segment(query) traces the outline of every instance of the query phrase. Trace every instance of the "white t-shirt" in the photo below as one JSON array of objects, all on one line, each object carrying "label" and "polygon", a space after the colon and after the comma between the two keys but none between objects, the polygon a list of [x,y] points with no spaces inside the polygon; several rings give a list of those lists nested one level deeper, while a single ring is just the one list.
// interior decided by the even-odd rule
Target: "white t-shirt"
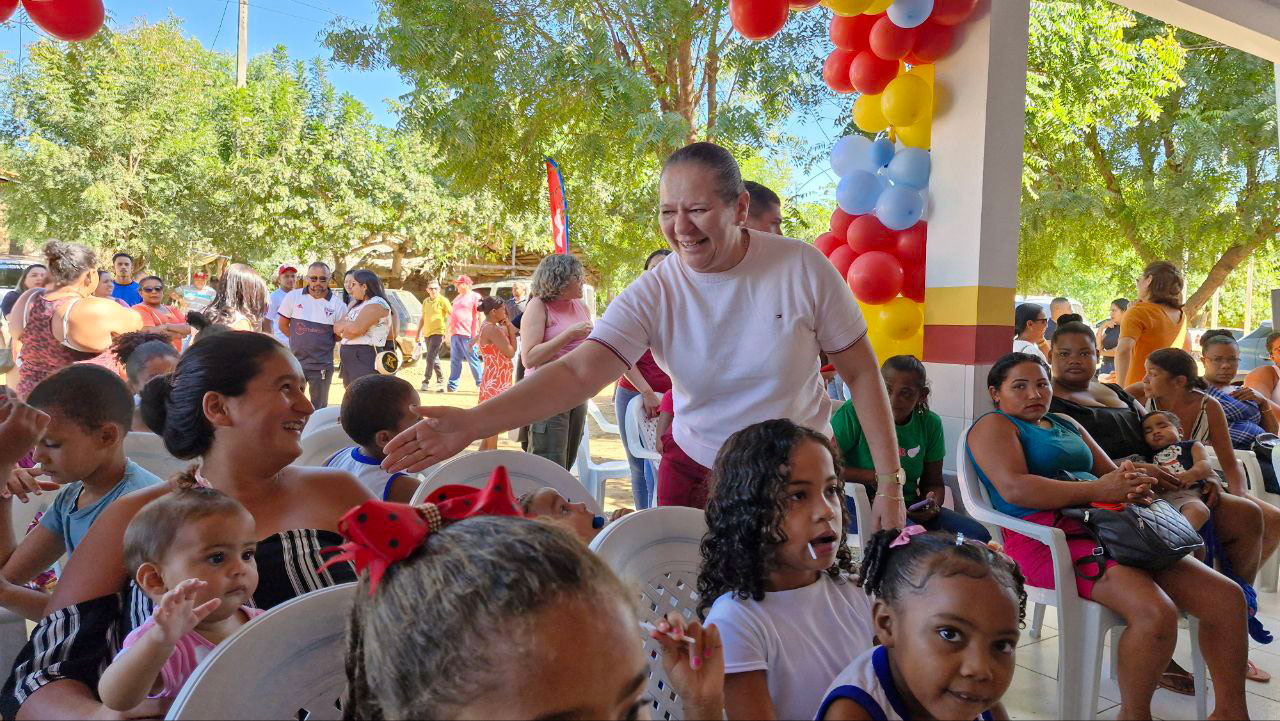
[{"label": "white t-shirt", "polygon": [[750,230],[750,244],[743,260],[735,268],[719,273],[700,273],[687,268],[676,254],[635,281],[611,302],[589,337],[611,349],[630,367],[650,348],[658,365],[672,377],[675,414],[672,431],[679,446],[695,461],[710,468],[723,443],[732,433],[757,422],[781,417],[830,435],[831,402],[819,377],[818,352],[837,353],[848,349],[866,335],[866,324],[844,279],[818,249],[802,241]]},{"label": "white t-shirt", "polygon": [[350,472],[377,498],[385,501],[393,480],[407,474],[401,473],[389,473],[381,469],[379,460],[364,455],[357,445],[340,451],[326,461],[325,467],[345,470]]},{"label": "white t-shirt", "polygon": [[1012,346],[1012,352],[1017,352],[1030,354],[1038,357],[1047,363],[1048,362],[1040,348],[1035,344],[1025,340],[1014,338]]},{"label": "white t-shirt", "polygon": [[346,320],[353,322],[365,306],[371,303],[385,308],[387,313],[377,321],[361,336],[351,339],[344,338],[339,341],[343,345],[368,345],[380,350],[386,343],[390,328],[391,309],[386,300],[375,297],[353,307],[345,313]]},{"label": "white t-shirt", "polygon": [[769,693],[778,719],[813,719],[818,710],[824,693],[836,677],[853,659],[872,647],[874,637],[870,600],[865,591],[848,578],[839,583],[823,573],[818,581],[800,589],[766,593],[762,601],[735,599],[730,592],[714,601],[706,622],[716,624],[722,638],[726,674],[766,670]]},{"label": "white t-shirt", "polygon": [[[841,699],[851,700],[863,708],[871,718],[889,721],[904,721],[912,716],[895,685],[890,667],[886,647],[878,646],[864,652],[839,674],[828,689],[815,718],[821,720],[835,701]],[[989,721],[993,716],[988,709],[977,718]]]},{"label": "white t-shirt", "polygon": [[273,325],[272,331],[275,338],[287,347],[289,344],[289,338],[279,331],[279,308],[285,296],[290,292],[278,287],[270,294],[268,309],[265,317],[271,321]]}]

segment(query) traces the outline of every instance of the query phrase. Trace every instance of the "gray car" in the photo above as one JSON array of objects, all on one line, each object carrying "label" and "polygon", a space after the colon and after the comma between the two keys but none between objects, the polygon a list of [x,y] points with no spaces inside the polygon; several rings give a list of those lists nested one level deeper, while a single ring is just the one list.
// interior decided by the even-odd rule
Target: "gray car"
[{"label": "gray car", "polygon": [[1238,341],[1241,357],[1237,377],[1241,381],[1247,373],[1253,369],[1270,363],[1265,341],[1272,331],[1272,323],[1268,321],[1263,321],[1260,326]]}]

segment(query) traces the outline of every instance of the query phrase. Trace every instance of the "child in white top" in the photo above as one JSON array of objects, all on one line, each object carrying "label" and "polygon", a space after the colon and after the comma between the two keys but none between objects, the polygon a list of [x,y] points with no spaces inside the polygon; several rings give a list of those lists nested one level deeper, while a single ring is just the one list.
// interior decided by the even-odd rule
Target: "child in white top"
[{"label": "child in white top", "polygon": [[393,375],[374,374],[358,378],[345,391],[340,414],[340,422],[345,433],[359,445],[341,450],[326,461],[325,466],[349,471],[378,499],[408,504],[420,483],[414,476],[403,473],[389,473],[379,467],[385,456],[383,448],[393,437],[419,420],[413,409],[421,402],[417,390],[408,382]]},{"label": "child in white top", "polygon": [[873,645],[871,603],[848,577],[854,570],[851,550],[845,546],[844,490],[835,455],[826,436],[786,420],[770,420],[747,427],[731,436],[717,458],[712,477],[712,492],[706,511],[708,531],[702,545],[702,563],[699,580],[700,613],[719,628],[724,645],[726,711],[729,719],[814,718],[826,687],[853,658]]},{"label": "child in white top", "polygon": [[122,649],[99,680],[98,692],[105,706],[117,711],[128,711],[148,698],[175,698],[197,665],[213,648],[262,611],[249,606],[257,581],[255,520],[239,502],[207,486],[184,488],[151,501],[131,520],[125,532],[123,549],[126,565],[138,586],[156,603],[152,617],[124,638]]},{"label": "child in white top", "polygon": [[893,529],[875,533],[866,550],[860,573],[861,585],[876,598],[873,610],[876,636],[883,645],[862,653],[833,681],[816,715],[817,720],[1009,719],[999,700],[1010,685],[1026,600],[1021,573],[1011,558],[985,544],[946,532],[928,532],[916,525],[903,530]]}]

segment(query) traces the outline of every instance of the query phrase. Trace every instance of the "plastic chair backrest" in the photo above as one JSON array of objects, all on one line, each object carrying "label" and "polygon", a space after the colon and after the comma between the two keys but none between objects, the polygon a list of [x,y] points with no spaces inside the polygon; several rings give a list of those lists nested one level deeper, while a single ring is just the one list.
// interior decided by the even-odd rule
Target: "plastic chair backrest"
[{"label": "plastic chair backrest", "polygon": [[640,396],[636,396],[628,402],[625,410],[626,416],[626,435],[625,442],[632,455],[637,458],[660,461],[662,456],[656,451],[656,422],[646,417],[644,409],[643,400]]},{"label": "plastic chair backrest", "polygon": [[237,630],[199,664],[169,709],[166,719],[342,719],[341,700],[346,684],[344,657],[347,619],[356,584],[346,583],[299,596],[276,607]]},{"label": "plastic chair backrest", "polygon": [[869,531],[872,526],[871,504],[865,486],[859,483],[846,481],[845,486],[845,495],[853,500],[859,548],[864,548],[871,535]]},{"label": "plastic chair backrest", "polygon": [[302,466],[322,466],[335,454],[344,448],[356,445],[340,425],[333,424],[318,429],[310,435],[303,437],[301,441],[302,453],[293,465]]},{"label": "plastic chair backrest", "polygon": [[517,497],[544,487],[552,487],[571,502],[585,502],[589,510],[596,514],[601,514],[601,507],[580,481],[561,466],[542,457],[520,451],[492,450],[474,453],[458,457],[434,467],[424,474],[425,479],[411,501],[414,505],[423,502],[428,494],[445,485],[457,484],[481,488],[486,484],[495,468],[500,465],[506,468],[513,492]]},{"label": "plastic chair backrest", "polygon": [[621,435],[619,426],[615,423],[611,423],[607,421],[602,412],[594,400],[588,400],[587,405],[588,416],[595,422],[602,432]]},{"label": "plastic chair backrest", "polygon": [[[690,620],[695,619],[698,602],[697,581],[701,562],[700,543],[707,529],[703,510],[679,506],[665,506],[633,512],[606,526],[590,545],[591,549],[627,584],[638,592],[640,602],[638,610],[640,619],[654,623],[674,610]],[[644,650],[648,659],[650,674],[647,684],[649,693],[654,700],[649,716],[654,719],[683,719],[683,704],[671,688],[663,670],[659,646],[638,628],[645,640]]]},{"label": "plastic chair backrest", "polygon": [[197,463],[197,460],[181,460],[171,455],[165,447],[162,439],[159,435],[148,432],[129,432],[126,437],[124,444],[125,456],[146,470],[166,481],[176,474],[184,472]]},{"label": "plastic chair backrest", "polygon": [[327,426],[339,423],[341,409],[341,405],[332,405],[315,411],[308,419],[303,429],[302,435],[304,438],[321,429]]}]

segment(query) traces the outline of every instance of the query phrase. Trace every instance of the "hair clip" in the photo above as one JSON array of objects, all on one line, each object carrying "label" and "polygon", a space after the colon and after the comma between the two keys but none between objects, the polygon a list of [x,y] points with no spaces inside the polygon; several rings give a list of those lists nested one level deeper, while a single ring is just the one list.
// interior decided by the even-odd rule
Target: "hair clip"
[{"label": "hair clip", "polygon": [[959,532],[956,534],[955,545],[960,546],[964,544],[966,540],[966,538],[963,532]]},{"label": "hair clip", "polygon": [[438,532],[449,523],[474,516],[499,515],[524,517],[513,496],[505,467],[498,466],[483,489],[460,485],[444,486],[429,495],[426,503],[418,506],[374,500],[367,501],[351,509],[339,519],[338,530],[347,542],[340,546],[322,549],[322,553],[339,552],[324,563],[318,571],[342,561],[352,561],[358,574],[368,570],[371,597],[389,566],[409,556],[432,533]]},{"label": "hair clip", "polygon": [[910,541],[911,537],[926,532],[924,527],[917,525],[912,525],[903,528],[895,539],[889,544],[889,548],[895,548],[907,545]]}]

